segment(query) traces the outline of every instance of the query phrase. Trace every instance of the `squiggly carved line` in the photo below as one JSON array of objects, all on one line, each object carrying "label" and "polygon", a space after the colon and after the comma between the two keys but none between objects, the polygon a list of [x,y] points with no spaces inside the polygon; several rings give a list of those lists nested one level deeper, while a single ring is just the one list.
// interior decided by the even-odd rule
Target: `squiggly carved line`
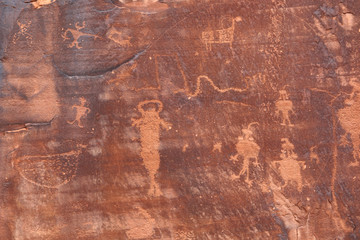
[{"label": "squiggly carved line", "polygon": [[195,97],[199,95],[202,92],[201,87],[202,79],[210,84],[214,90],[218,92],[223,93],[231,91],[238,92],[240,93],[246,91],[247,89],[248,88],[243,89],[239,88],[226,88],[222,89],[216,86],[212,80],[208,77],[205,75],[201,75],[197,77],[196,85],[196,89],[194,93],[189,93],[189,91],[186,92],[188,92],[187,94],[191,97]]}]

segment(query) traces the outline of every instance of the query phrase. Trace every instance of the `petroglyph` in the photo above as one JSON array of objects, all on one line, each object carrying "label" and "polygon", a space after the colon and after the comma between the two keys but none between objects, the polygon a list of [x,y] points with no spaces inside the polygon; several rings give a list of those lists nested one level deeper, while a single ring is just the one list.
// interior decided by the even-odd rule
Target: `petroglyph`
[{"label": "petroglyph", "polygon": [[131,45],[130,42],[130,38],[125,34],[122,32],[118,31],[115,27],[111,27],[106,34],[106,37],[118,44],[118,45],[128,47]]},{"label": "petroglyph", "polygon": [[68,152],[43,156],[44,155],[33,156],[15,157],[12,162],[13,167],[19,172],[20,176],[26,180],[31,183],[42,187],[51,188],[57,188],[67,183],[75,177],[78,165],[78,159],[81,149]]},{"label": "petroglyph", "polygon": [[175,236],[175,240],[191,240],[196,239],[196,237],[193,231],[177,231]]},{"label": "petroglyph", "polygon": [[86,102],[85,98],[81,97],[80,100],[80,105],[76,105],[72,108],[76,110],[76,115],[74,120],[72,121],[68,121],[69,125],[70,124],[78,123],[76,124],[81,128],[83,128],[84,127],[81,121],[81,119],[87,115],[91,110],[89,108],[85,107]]},{"label": "petroglyph", "polygon": [[222,143],[220,142],[216,142],[213,146],[213,147],[212,151],[214,152],[218,151],[217,152],[221,153],[222,151]]},{"label": "petroglyph", "polygon": [[39,8],[43,6],[48,5],[55,2],[57,0],[38,0],[33,2],[32,1],[32,5],[36,8]]},{"label": "petroglyph", "polygon": [[100,38],[99,36],[92,34],[82,32],[81,30],[85,28],[85,23],[83,20],[82,25],[81,27],[79,24],[79,22],[75,23],[75,29],[72,29],[68,28],[62,35],[62,36],[64,40],[71,40],[71,37],[68,36],[70,32],[70,34],[72,37],[72,41],[68,46],[69,48],[73,48],[74,47],[78,49],[80,49],[83,47],[79,46],[79,41],[80,37],[94,37],[94,39],[99,38]]},{"label": "petroglyph", "polygon": [[277,117],[278,115],[282,120],[281,125],[284,125],[293,126],[293,124],[291,122],[289,115],[290,113],[294,113],[293,108],[293,104],[291,100],[289,100],[289,97],[286,91],[287,90],[280,90],[279,93],[280,94],[279,98],[276,102],[275,105],[276,109],[275,113]]},{"label": "petroglyph", "polygon": [[[112,0],[112,3],[121,8],[127,8],[131,10],[132,11],[139,12],[143,14],[152,14],[161,11],[165,10],[169,7],[163,2],[165,1],[153,0]],[[118,3],[114,2],[118,1]]]},{"label": "petroglyph", "polygon": [[186,93],[191,99],[191,97],[195,97],[197,96],[202,92],[201,85],[202,82],[207,82],[211,85],[214,90],[220,93],[224,93],[232,91],[235,92],[241,93],[247,90],[247,88],[243,89],[239,88],[226,88],[222,89],[216,86],[213,81],[209,77],[204,75],[201,75],[197,77],[196,84],[196,88],[193,94],[187,87]]},{"label": "petroglyph", "polygon": [[[229,44],[230,49],[233,50],[232,45],[234,40],[235,24],[236,22],[240,22],[242,20],[241,17],[234,17],[236,18],[232,18],[231,25],[229,28],[223,28],[213,31],[203,31],[201,37],[202,42],[204,43],[207,51],[211,51],[212,49],[212,44]],[[223,27],[223,23],[222,21],[222,25]]]},{"label": "petroglyph", "polygon": [[28,33],[28,29],[30,26],[32,22],[30,21],[26,23],[22,23],[19,21],[17,21],[17,24],[19,28],[19,32],[15,33],[13,37],[13,43],[16,44],[16,43],[20,38],[21,36],[25,38],[28,41],[32,42],[32,36]]},{"label": "petroglyph", "polygon": [[272,163],[275,167],[278,166],[279,171],[280,175],[283,179],[285,182],[284,187],[286,187],[291,182],[295,182],[297,186],[297,191],[301,192],[303,187],[303,183],[301,173],[301,168],[305,168],[305,163],[303,162],[297,161],[298,156],[297,155],[294,151],[295,147],[294,146],[289,140],[288,138],[282,138],[281,140],[282,144],[282,148],[280,156],[281,160],[272,162]]},{"label": "petroglyph", "polygon": [[161,127],[167,130],[171,129],[171,124],[161,119],[159,114],[163,109],[163,105],[161,101],[157,100],[146,100],[138,104],[138,110],[143,116],[139,119],[132,119],[132,126],[138,127],[140,130],[141,152],[141,156],[150,178],[150,184],[149,195],[154,196],[158,196],[162,195],[160,188],[155,180],[155,176],[159,168],[160,162],[159,145],[160,147],[160,129]]},{"label": "petroglyph", "polygon": [[352,142],[353,148],[353,157],[355,162],[350,163],[350,166],[359,166],[360,142],[360,123],[359,119],[360,111],[360,94],[359,96],[360,89],[360,85],[355,79],[351,79],[349,83],[353,88],[353,90],[349,98],[345,100],[346,107],[338,111],[338,118],[340,122],[342,127],[350,137]]},{"label": "petroglyph", "polygon": [[320,161],[320,159],[318,155],[315,150],[317,149],[317,146],[312,146],[310,149],[310,159],[311,161],[315,161],[315,162],[317,165]]},{"label": "petroglyph", "polygon": [[130,239],[150,239],[151,237],[155,232],[154,230],[156,222],[146,210],[140,207],[137,207],[137,213],[131,216],[127,219],[126,220],[126,224],[129,228],[126,232],[127,237]]},{"label": "petroglyph", "polygon": [[183,146],[182,151],[182,152],[186,152],[189,146],[187,143]]},{"label": "petroglyph", "polygon": [[185,74],[180,63],[179,57],[175,54],[155,54],[154,57],[157,86],[149,89],[167,90],[168,88],[171,92],[176,93],[184,91],[184,89],[187,89],[187,83]]},{"label": "petroglyph", "polygon": [[230,160],[234,161],[232,162],[237,162],[240,155],[243,159],[243,166],[241,170],[240,171],[239,175],[233,175],[230,177],[234,180],[240,178],[240,176],[246,173],[246,177],[245,182],[251,185],[252,181],[249,180],[249,171],[250,161],[251,159],[255,160],[255,162],[251,163],[257,167],[259,166],[258,159],[260,149],[259,145],[255,142],[253,137],[253,133],[251,129],[251,126],[259,123],[250,123],[246,129],[242,129],[242,136],[238,136],[238,141],[236,145],[237,154],[231,156]]}]

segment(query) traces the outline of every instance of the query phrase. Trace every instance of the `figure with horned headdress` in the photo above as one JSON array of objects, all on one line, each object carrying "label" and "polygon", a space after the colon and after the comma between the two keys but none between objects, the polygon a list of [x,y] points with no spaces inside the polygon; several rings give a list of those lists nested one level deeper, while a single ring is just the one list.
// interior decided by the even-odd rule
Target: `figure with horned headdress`
[{"label": "figure with horned headdress", "polygon": [[141,152],[140,154],[143,160],[146,169],[147,169],[150,179],[150,186],[149,195],[156,196],[162,195],[160,188],[155,180],[155,176],[159,168],[160,164],[160,156],[159,152],[160,140],[160,129],[161,127],[167,130],[171,129],[171,124],[161,119],[159,113],[163,110],[163,105],[161,101],[157,100],[146,100],[138,104],[138,110],[142,115],[142,117],[138,119],[132,119],[132,126],[138,127],[140,131]]}]

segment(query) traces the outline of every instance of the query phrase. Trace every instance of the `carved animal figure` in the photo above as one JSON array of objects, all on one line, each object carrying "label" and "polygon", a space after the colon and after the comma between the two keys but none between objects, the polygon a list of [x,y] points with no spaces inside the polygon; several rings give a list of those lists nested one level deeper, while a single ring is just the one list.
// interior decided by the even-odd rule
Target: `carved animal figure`
[{"label": "carved animal figure", "polygon": [[86,33],[79,31],[85,28],[85,23],[83,20],[82,25],[81,27],[78,22],[77,24],[76,22],[75,27],[77,29],[67,29],[62,35],[62,36],[64,39],[65,40],[72,40],[70,39],[72,38],[68,37],[68,33],[71,33],[73,40],[68,46],[69,48],[76,47],[77,49],[81,49],[82,47],[78,45],[79,43],[78,41],[80,37],[85,36],[97,38],[101,38],[99,36],[92,34]]},{"label": "carved animal figure", "polygon": [[234,38],[235,22],[239,22],[242,20],[241,17],[237,17],[232,19],[232,23],[230,27],[228,28],[224,28],[213,31],[206,31],[202,32],[202,34],[201,38],[204,43],[206,47],[206,50],[211,51],[212,49],[212,44],[229,44],[229,45],[232,50],[232,45]]},{"label": "carved animal figure", "polygon": [[[141,156],[150,178],[150,184],[149,195],[158,196],[162,195],[160,188],[155,180],[155,176],[159,168],[160,164],[160,156],[159,152],[160,140],[160,129],[161,127],[167,130],[171,129],[171,124],[161,119],[159,115],[163,108],[163,106],[161,102],[157,100],[149,100],[141,102],[138,106],[138,110],[143,116],[139,119],[132,119],[132,126],[138,127],[140,129],[141,145]],[[144,107],[150,104],[156,104],[158,109],[149,107],[145,111]]]},{"label": "carved animal figure", "polygon": [[240,171],[239,175],[232,176],[233,179],[239,178],[241,174],[242,175],[246,173],[246,180],[245,178],[246,183],[250,184],[253,182],[249,180],[249,172],[250,160],[253,159],[256,161],[253,163],[256,167],[259,165],[258,161],[259,151],[260,153],[260,148],[256,142],[254,140],[252,136],[253,132],[248,128],[249,129],[243,129],[242,132],[243,135],[238,138],[238,141],[236,145],[237,154],[233,155],[230,159],[234,162],[238,161],[238,157],[241,156],[243,157],[243,166],[241,170]]},{"label": "carved animal figure", "polygon": [[286,90],[280,90],[279,92],[280,96],[278,101],[276,101],[275,106],[276,106],[276,110],[275,114],[278,116],[280,116],[281,114],[282,121],[281,125],[286,125],[293,126],[293,125],[290,120],[289,115],[289,114],[294,112],[293,109],[293,104],[291,100],[289,100]]},{"label": "carved animal figure", "polygon": [[128,38],[124,38],[124,34],[116,29],[117,28],[111,27],[106,34],[106,37],[115,42],[121,46],[124,46],[129,47],[130,45],[130,39]]}]

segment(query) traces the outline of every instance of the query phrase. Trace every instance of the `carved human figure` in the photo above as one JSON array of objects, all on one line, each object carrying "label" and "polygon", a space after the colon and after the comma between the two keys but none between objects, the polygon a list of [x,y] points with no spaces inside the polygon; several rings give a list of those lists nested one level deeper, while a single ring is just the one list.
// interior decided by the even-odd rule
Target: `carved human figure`
[{"label": "carved human figure", "polygon": [[163,110],[163,105],[161,101],[157,100],[149,100],[138,103],[138,110],[142,115],[142,117],[138,119],[132,119],[132,126],[138,127],[140,131],[141,151],[141,156],[150,178],[150,184],[149,195],[156,196],[162,195],[162,193],[159,186],[155,180],[155,176],[159,168],[160,164],[160,156],[159,152],[160,140],[160,129],[161,127],[167,130],[171,129],[171,124],[161,119],[159,113]]},{"label": "carved human figure", "polygon": [[281,160],[272,162],[276,167],[277,165],[280,172],[281,177],[283,178],[285,182],[284,187],[286,186],[292,181],[296,183],[298,191],[302,191],[303,183],[301,173],[301,166],[302,168],[306,167],[304,162],[297,161],[298,156],[297,155],[294,151],[295,147],[294,146],[289,140],[288,138],[283,138],[281,139],[282,145],[282,147],[280,156]]},{"label": "carved human figure", "polygon": [[291,100],[290,101],[287,93],[286,90],[280,90],[279,93],[280,94],[279,98],[276,102],[275,104],[276,108],[276,115],[281,117],[282,120],[281,125],[286,125],[293,126],[293,125],[290,120],[289,115],[290,113],[294,113],[293,108],[293,104]]},{"label": "carved human figure", "polygon": [[81,97],[80,100],[80,105],[76,105],[72,108],[76,110],[76,115],[74,120],[72,121],[68,121],[69,124],[73,124],[77,122],[77,125],[81,128],[83,128],[84,127],[81,121],[81,117],[82,118],[90,112],[90,109],[86,107],[85,106],[86,102],[85,98]]},{"label": "carved human figure", "polygon": [[63,39],[66,40],[71,40],[71,39],[68,35],[68,33],[71,33],[73,40],[68,46],[69,48],[76,47],[77,49],[81,49],[82,47],[78,45],[79,43],[79,38],[83,36],[94,37],[95,39],[100,37],[96,35],[82,32],[81,30],[85,28],[85,22],[82,22],[82,26],[79,25],[79,23],[75,23],[75,29],[68,28],[62,35]]},{"label": "carved human figure", "polygon": [[245,180],[249,185],[253,182],[249,180],[249,172],[250,160],[253,159],[256,161],[252,163],[257,167],[258,165],[259,167],[258,159],[260,148],[256,142],[255,142],[253,137],[253,133],[250,129],[251,124],[250,124],[247,129],[242,129],[242,136],[238,136],[238,141],[236,145],[237,154],[233,155],[230,159],[234,162],[238,161],[239,156],[243,156],[243,166],[241,170],[240,171],[239,175],[232,175],[232,179],[236,179],[238,178],[246,172],[246,178]]}]

